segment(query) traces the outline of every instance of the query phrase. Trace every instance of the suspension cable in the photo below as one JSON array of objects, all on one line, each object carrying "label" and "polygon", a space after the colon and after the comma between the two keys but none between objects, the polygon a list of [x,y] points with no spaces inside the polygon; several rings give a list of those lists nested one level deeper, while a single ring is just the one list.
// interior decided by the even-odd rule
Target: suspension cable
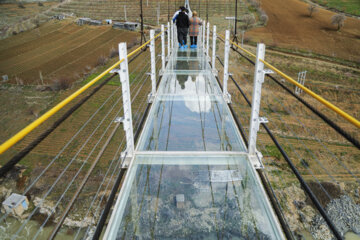
[{"label": "suspension cable", "polygon": [[[319,201],[306,182],[296,167],[288,156],[287,154],[279,143],[269,128],[268,128],[266,123],[261,123],[261,124],[265,129],[268,134],[280,152],[299,181],[301,185],[312,201],[326,222],[333,233],[337,239],[343,239],[340,233],[321,205]],[[250,107],[251,107],[251,103],[243,92],[238,84],[235,84],[236,86],[240,91]],[[230,74],[230,77],[234,83],[236,82],[232,76]],[[223,64],[219,57],[218,59],[222,66]]]}]

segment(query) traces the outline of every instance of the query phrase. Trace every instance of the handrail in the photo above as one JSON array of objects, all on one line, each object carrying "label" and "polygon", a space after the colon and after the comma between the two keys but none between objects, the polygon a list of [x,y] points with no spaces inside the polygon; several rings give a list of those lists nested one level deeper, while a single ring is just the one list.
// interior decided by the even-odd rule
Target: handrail
[{"label": "handrail", "polygon": [[[108,73],[115,68],[125,60],[121,59],[88,83],[82,87],[65,99],[59,103],[54,107],[41,116],[33,122],[24,128],[2,144],[0,146],[0,155],[6,151],[22,139],[40,125],[60,110],[78,96],[97,82],[101,79]],[[161,32],[154,37],[154,38],[149,40],[139,47],[127,55],[127,59],[132,56],[139,51],[148,44],[154,39],[158,38],[162,32]]]},{"label": "handrail", "polygon": [[[262,62],[268,67],[277,73],[285,79],[291,83],[295,85],[324,105],[328,108],[333,111],[339,115],[358,128],[360,128],[360,121],[353,117],[349,114],[344,111],[333,104],[317,94],[299,83],[289,76],[282,72],[280,70],[273,66],[269,63],[262,59],[258,59]],[[230,40],[230,43],[234,45],[238,48],[256,59],[256,55],[238,45],[238,44]],[[226,40],[224,36],[220,34],[218,34],[222,40]]]}]

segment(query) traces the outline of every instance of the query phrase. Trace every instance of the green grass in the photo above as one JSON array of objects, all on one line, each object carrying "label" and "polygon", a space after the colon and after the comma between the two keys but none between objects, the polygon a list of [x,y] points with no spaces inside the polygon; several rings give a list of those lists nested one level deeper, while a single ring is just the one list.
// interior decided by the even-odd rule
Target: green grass
[{"label": "green grass", "polygon": [[336,9],[342,12],[348,13],[354,15],[360,16],[360,4],[358,0],[312,0],[315,2],[319,3],[319,4],[327,7]]}]

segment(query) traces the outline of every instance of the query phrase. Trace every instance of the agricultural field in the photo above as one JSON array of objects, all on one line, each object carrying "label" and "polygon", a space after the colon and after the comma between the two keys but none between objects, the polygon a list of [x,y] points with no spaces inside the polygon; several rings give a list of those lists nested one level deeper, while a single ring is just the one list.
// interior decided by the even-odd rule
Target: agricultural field
[{"label": "agricultural field", "polygon": [[347,17],[345,21],[344,26],[341,31],[337,31],[337,27],[331,24],[331,17],[337,13],[322,9],[309,18],[308,5],[300,0],[289,0],[285,6],[281,0],[263,0],[261,6],[266,12],[269,18],[266,27],[254,28],[246,34],[253,42],[263,42],[268,45],[280,48],[290,49],[294,52],[299,51],[304,51],[308,53],[315,53],[332,57],[348,60],[359,64],[360,60],[360,19]]},{"label": "agricultural field", "polygon": [[[9,80],[0,84],[0,141],[3,142],[99,74],[117,60],[117,43],[126,41],[129,47],[135,47],[140,33],[115,30],[108,26],[77,26],[72,18],[62,21],[50,20],[32,30],[23,32],[19,31],[13,36],[0,41],[0,76],[7,75]],[[331,17],[337,13],[321,9],[309,18],[308,4],[298,0],[287,0],[285,5],[283,0],[262,0],[260,7],[267,13],[268,21],[261,21],[260,11],[252,6],[252,0],[239,1],[239,16],[253,15],[255,20],[247,30],[245,48],[254,53],[256,42],[264,42],[267,46],[265,59],[296,80],[300,71],[307,71],[305,86],[360,120],[360,19],[347,17],[344,27],[339,31],[331,23]],[[358,150],[295,99],[267,78],[263,86],[261,115],[269,119],[268,125],[307,182],[316,190],[315,179],[332,191],[332,197],[337,198],[344,192],[360,205],[358,196],[360,189],[354,179],[360,179],[360,155]],[[116,76],[75,112],[18,164],[20,174],[13,172],[14,181],[2,181],[1,200],[8,190],[22,192],[45,168],[52,159],[58,159],[28,194],[33,198],[38,197],[48,190],[49,182],[55,182],[60,169],[64,169],[70,161],[74,160],[69,170],[60,181],[56,189],[48,198],[49,202],[55,202],[81,165],[89,159],[79,177],[83,176],[100,148],[109,133],[103,135],[97,130],[82,150],[82,145],[97,127],[103,131],[107,125],[111,126],[121,106],[120,79]],[[265,171],[275,192],[281,196],[281,206],[291,208],[283,212],[292,230],[300,234],[303,229],[299,224],[302,214],[308,216],[301,224],[311,224],[307,213],[315,214],[314,208],[307,212],[297,209],[293,200],[306,202],[306,210],[310,205],[297,180],[263,128],[260,128],[258,149],[264,154]],[[51,9],[52,3],[45,3],[49,16],[65,13],[80,17],[90,17],[101,20],[106,19],[139,21],[138,2],[128,0],[122,1],[72,0]],[[117,149],[122,145],[123,129],[117,131],[90,180],[75,205],[78,212],[69,215],[72,220],[82,220],[90,198],[96,191],[110,163],[117,155]],[[139,122],[151,87],[145,73],[149,67],[149,51],[130,64],[130,77],[134,99],[133,114],[135,125]],[[251,101],[254,67],[231,51],[230,71]],[[143,1],[145,24],[157,25],[157,9],[161,9],[159,22],[163,24],[184,1],[173,1],[169,7],[167,0],[155,1]],[[209,2],[209,19],[212,25],[216,24],[220,34],[234,25],[223,18],[234,14],[234,0],[216,0]],[[0,164],[4,163],[35,139],[78,100],[78,98],[0,157]],[[17,4],[0,4],[0,13],[8,23],[22,20],[21,16],[31,16],[26,11],[40,12],[40,6],[33,2],[20,9]],[[234,109],[248,134],[249,128],[250,110],[234,84],[230,82],[229,87]],[[354,137],[359,139],[359,130],[305,94],[300,94],[303,98],[322,112]],[[70,145],[58,156],[63,147],[96,111],[100,111]],[[201,18],[206,18],[206,6],[199,0],[190,1],[193,10],[197,10]],[[324,206],[330,202],[317,190],[318,196]],[[223,59],[224,49],[219,40],[217,53]],[[276,78],[292,90],[293,86],[277,75]],[[65,201],[58,206],[55,217],[59,217]],[[45,215],[36,213],[35,220],[41,223]],[[65,198],[69,200],[75,190],[72,186]],[[224,75],[217,61],[220,79]],[[239,22],[239,33],[244,27],[244,22]],[[100,120],[114,107],[104,122]],[[65,236],[73,235],[73,230],[66,231]],[[128,10],[126,20],[124,12],[125,4]],[[101,104],[107,99],[111,99],[102,108]],[[159,45],[155,47],[158,54]]]},{"label": "agricultural field", "polygon": [[[70,166],[47,199],[49,203],[55,203],[60,197],[59,193],[65,189],[69,179],[73,178],[77,170],[84,164],[79,176],[74,183],[78,184],[85,174],[90,164],[100,149],[97,145],[101,146],[110,133],[104,129],[115,126],[112,119],[122,113],[121,88],[119,77],[115,75],[112,80],[107,84],[66,120],[27,156],[20,163],[20,176],[15,168],[11,176],[17,176],[14,181],[11,177],[1,181],[0,200],[5,197],[4,189],[12,189],[11,191],[22,192],[48,165],[50,166],[28,194],[32,199],[42,196],[50,184],[55,182],[60,170]],[[72,88],[60,91],[43,91],[35,86],[21,86],[3,83],[0,87],[0,117],[1,121],[0,132],[0,139],[2,143],[19,130],[36,119],[40,115],[64,99],[117,61],[114,57],[103,66],[99,66],[89,76],[74,84]],[[85,215],[88,207],[92,204],[90,200],[103,180],[111,181],[110,176],[104,177],[106,171],[117,156],[119,147],[124,147],[124,132],[120,127],[113,137],[85,188],[76,202],[74,214],[70,214],[71,223],[60,230],[59,237],[65,237],[74,236],[74,231]],[[129,65],[131,85],[131,93],[134,98],[132,105],[134,127],[136,130],[146,105],[147,96],[151,88],[151,83],[144,72],[149,71],[149,62],[150,52],[146,51]],[[40,133],[51,126],[53,122],[78,102],[85,94],[76,99],[58,113],[43,124],[13,148],[0,156],[0,164],[4,163],[20,150],[36,139]],[[30,222],[34,227],[26,233],[28,237],[33,236],[44,219],[44,214],[37,212]],[[54,217],[58,217],[69,198],[76,191],[74,186],[66,193],[66,198],[58,207]],[[20,223],[11,218],[14,223],[8,228],[1,228],[0,234],[10,234],[18,228]],[[54,219],[50,219],[49,223],[39,237],[41,239],[48,235],[54,224]],[[89,217],[92,218],[96,216],[95,209]],[[49,165],[49,162],[55,159],[55,163]],[[104,78],[108,78],[111,74],[107,74]],[[32,211],[35,205],[30,205]],[[89,89],[86,94],[93,90]],[[159,45],[155,46],[159,49]]]},{"label": "agricultural field", "polygon": [[360,5],[359,1],[355,0],[312,0],[312,1],[328,8],[333,9],[346,13],[354,15],[360,16]]},{"label": "agricultural field", "polygon": [[30,3],[26,2],[10,3],[0,3],[0,39],[22,32],[32,29],[39,26],[42,23],[48,20],[50,17],[44,14],[52,8],[59,4],[59,2],[51,1],[47,1],[39,3],[35,2]]},{"label": "agricultural field", "polygon": [[0,75],[8,75],[9,79],[8,83],[14,84],[37,85],[49,85],[55,82],[61,81],[70,82],[80,79],[92,69],[97,66],[103,64],[101,61],[109,59],[110,50],[116,48],[119,42],[127,41],[130,47],[136,43],[138,34],[134,32],[126,32],[112,29],[111,26],[78,26],[70,20],[60,21],[52,20],[35,29],[12,37],[4,40],[0,41]]},{"label": "agricultural field", "polygon": [[[351,144],[292,96],[267,77],[263,85],[260,115],[267,118],[269,122],[267,125],[302,175],[325,207],[329,204],[329,198],[321,188],[325,188],[330,194],[330,199],[336,199],[345,196],[350,198],[356,204],[360,204],[357,193],[360,189],[357,182],[360,177],[360,170],[359,166],[360,158],[359,150]],[[332,63],[313,58],[306,58],[292,54],[288,54],[277,51],[267,50],[265,60],[296,80],[299,71],[307,71],[305,86],[309,88],[359,120],[360,105],[359,103],[360,93],[359,69]],[[261,126],[258,137],[257,148],[263,155],[264,170],[276,194],[282,209],[292,231],[308,239],[330,239],[315,230],[313,218],[317,213],[304,193],[298,181],[267,133]],[[254,66],[232,51],[229,70],[250,101],[252,97]],[[249,130],[251,110],[233,82],[229,81],[229,91],[232,97],[232,105],[245,131],[245,135],[249,136]],[[326,115],[354,138],[359,139],[358,129],[303,92],[300,96],[318,110]],[[295,87],[277,74],[271,74],[294,93]],[[250,46],[245,46],[250,52],[255,53],[257,48]],[[219,43],[218,52],[223,53],[223,43]],[[304,202],[303,206],[299,208],[295,203]],[[221,70],[219,75],[222,80],[223,73]],[[217,69],[223,70],[219,63]],[[345,239],[352,239],[351,237],[346,235]]]}]

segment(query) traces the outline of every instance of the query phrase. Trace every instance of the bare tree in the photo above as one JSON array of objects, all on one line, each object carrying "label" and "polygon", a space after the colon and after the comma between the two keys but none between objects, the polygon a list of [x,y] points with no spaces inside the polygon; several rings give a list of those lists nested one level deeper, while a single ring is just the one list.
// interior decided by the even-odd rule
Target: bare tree
[{"label": "bare tree", "polygon": [[309,3],[308,9],[309,13],[309,17],[312,17],[313,14],[319,11],[318,10],[318,9],[316,5],[312,3],[310,5]]},{"label": "bare tree", "polygon": [[255,17],[251,14],[247,15],[245,15],[242,20],[244,23],[243,29],[244,28],[246,30],[250,28],[250,26],[254,24],[255,22]]},{"label": "bare tree", "polygon": [[268,16],[267,15],[263,9],[259,8],[258,12],[260,16],[259,18],[261,22],[265,25],[266,25],[268,20]]},{"label": "bare tree", "polygon": [[18,7],[24,9],[25,7],[24,3],[22,2],[18,2]]},{"label": "bare tree", "polygon": [[345,15],[341,14],[338,14],[334,15],[331,19],[331,24],[333,25],[337,25],[337,30],[340,31],[340,30],[344,25],[345,19],[346,19]]}]

